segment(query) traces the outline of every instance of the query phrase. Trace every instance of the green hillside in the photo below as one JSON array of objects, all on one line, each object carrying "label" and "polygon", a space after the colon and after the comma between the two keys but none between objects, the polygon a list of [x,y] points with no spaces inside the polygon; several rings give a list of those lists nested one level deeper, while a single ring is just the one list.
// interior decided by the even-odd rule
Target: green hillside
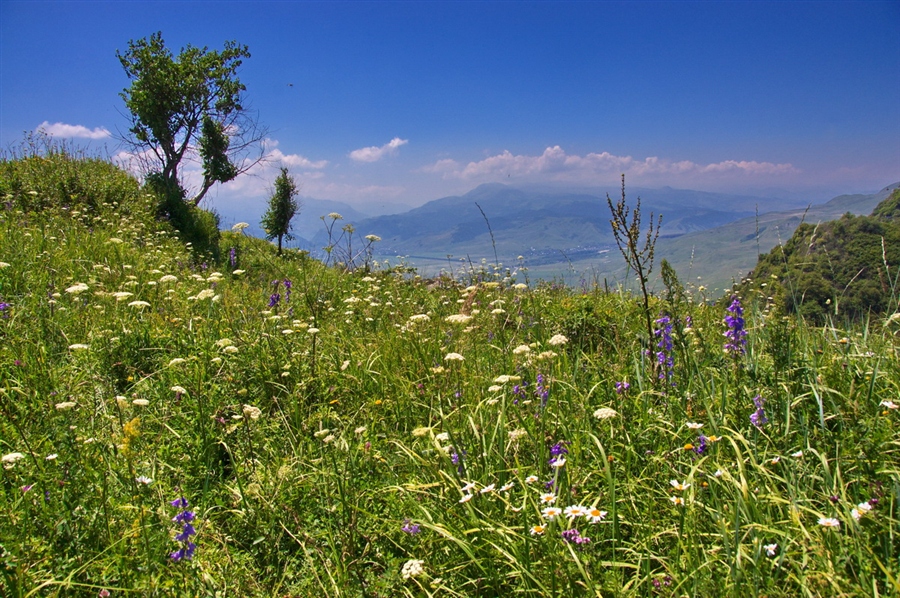
[{"label": "green hillside", "polygon": [[774,295],[774,300],[786,312],[800,314],[822,322],[826,316],[845,317],[859,319],[896,310],[900,265],[900,190],[895,190],[891,196],[878,204],[870,216],[855,216],[847,213],[839,219],[814,226],[806,223],[800,225],[786,244],[777,246],[769,253],[762,255],[744,287],[745,295],[752,289],[761,290],[760,284],[767,283],[764,295]]},{"label": "green hillside", "polygon": [[629,295],[589,285],[574,290],[475,265],[454,278],[423,278],[403,267],[385,267],[336,242],[324,262],[292,250],[279,259],[271,245],[236,231],[222,231],[215,253],[189,246],[160,215],[160,199],[128,175],[100,159],[40,144],[0,160],[0,596],[7,597],[186,596],[470,597],[886,596],[900,594],[900,441],[900,316],[885,314],[860,323],[824,327],[744,301],[722,308],[675,293],[649,299],[655,334],[647,339],[641,303]]}]

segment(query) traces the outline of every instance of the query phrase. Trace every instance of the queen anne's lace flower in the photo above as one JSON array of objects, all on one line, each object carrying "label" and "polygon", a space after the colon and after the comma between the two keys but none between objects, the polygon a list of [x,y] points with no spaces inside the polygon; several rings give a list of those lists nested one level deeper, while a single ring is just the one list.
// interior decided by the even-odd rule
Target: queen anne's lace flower
[{"label": "queen anne's lace flower", "polygon": [[4,455],[0,459],[5,469],[10,469],[15,466],[16,462],[26,457],[25,455],[19,452],[13,452]]},{"label": "queen anne's lace flower", "polygon": [[456,314],[445,317],[446,322],[454,324],[465,324],[472,320],[472,316],[464,314]]},{"label": "queen anne's lace flower", "polygon": [[594,417],[601,420],[613,418],[617,415],[617,411],[607,407],[603,407],[596,410],[593,414]]},{"label": "queen anne's lace flower", "polygon": [[401,570],[401,575],[404,579],[408,579],[412,577],[416,577],[424,573],[424,561],[416,559],[411,559],[404,564]]},{"label": "queen anne's lace flower", "polygon": [[549,339],[548,343],[553,346],[560,346],[568,343],[569,339],[565,336],[561,334],[557,334]]},{"label": "queen anne's lace flower", "polygon": [[65,292],[71,294],[76,295],[88,290],[89,289],[88,285],[79,282],[65,289]]}]

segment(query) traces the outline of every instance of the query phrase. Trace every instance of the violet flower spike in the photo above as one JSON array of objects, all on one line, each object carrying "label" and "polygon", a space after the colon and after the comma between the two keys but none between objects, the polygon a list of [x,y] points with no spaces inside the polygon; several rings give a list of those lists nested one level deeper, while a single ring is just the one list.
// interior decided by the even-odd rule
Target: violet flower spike
[{"label": "violet flower spike", "polygon": [[673,375],[674,365],[672,331],[672,322],[670,316],[664,315],[654,321],[659,327],[654,331],[654,335],[660,339],[656,346],[659,350],[656,353],[657,363],[660,367],[658,379],[670,381],[674,387]]},{"label": "violet flower spike", "polygon": [[752,424],[758,428],[762,428],[769,421],[766,416],[763,407],[765,401],[759,394],[753,398],[754,407],[756,407],[756,411],[750,415],[750,420]]},{"label": "violet flower spike", "polygon": [[746,353],[746,339],[747,333],[744,328],[745,322],[743,315],[743,309],[741,305],[740,300],[736,295],[733,295],[731,304],[726,310],[729,314],[723,319],[727,329],[724,335],[727,340],[724,345],[725,353],[736,358]]}]

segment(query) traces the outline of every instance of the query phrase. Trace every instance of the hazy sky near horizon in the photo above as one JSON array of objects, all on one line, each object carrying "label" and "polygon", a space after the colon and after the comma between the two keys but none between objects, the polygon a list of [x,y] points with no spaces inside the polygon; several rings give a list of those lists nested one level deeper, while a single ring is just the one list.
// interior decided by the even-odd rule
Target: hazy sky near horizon
[{"label": "hazy sky near horizon", "polygon": [[347,201],[361,207],[378,202],[417,204],[443,196],[462,193],[482,183],[553,184],[587,187],[615,185],[623,172],[630,184],[738,192],[776,190],[823,200],[842,192],[871,192],[900,179],[900,2],[276,2],[0,1],[0,148],[14,146],[26,131],[43,128],[51,134],[116,155],[121,149],[116,137],[129,126],[119,94],[129,83],[115,53],[126,50],[129,41],[160,31],[173,53],[188,44],[219,50],[227,39],[248,45],[252,55],[239,70],[247,100],[269,132],[268,165],[211,193],[212,205],[247,201],[263,204],[279,165],[289,166],[306,196]]}]

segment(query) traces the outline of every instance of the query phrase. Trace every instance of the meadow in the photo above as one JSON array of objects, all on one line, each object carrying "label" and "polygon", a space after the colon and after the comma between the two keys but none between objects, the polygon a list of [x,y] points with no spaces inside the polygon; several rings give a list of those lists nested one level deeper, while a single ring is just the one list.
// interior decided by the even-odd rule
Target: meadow
[{"label": "meadow", "polygon": [[0,169],[0,593],[4,596],[754,596],[897,596],[900,586],[900,314],[815,326],[781,312],[763,295],[719,299],[694,286],[650,298],[655,336],[648,340],[642,303],[628,292],[591,285],[574,288],[530,279],[528,272],[486,262],[430,279],[371,260],[371,246],[348,246],[339,214],[322,215],[333,241],[323,262],[291,249],[277,258],[273,246],[236,230],[222,232],[219,262],[199,256],[154,215],[154,198],[110,162],[58,149],[5,156]]}]

